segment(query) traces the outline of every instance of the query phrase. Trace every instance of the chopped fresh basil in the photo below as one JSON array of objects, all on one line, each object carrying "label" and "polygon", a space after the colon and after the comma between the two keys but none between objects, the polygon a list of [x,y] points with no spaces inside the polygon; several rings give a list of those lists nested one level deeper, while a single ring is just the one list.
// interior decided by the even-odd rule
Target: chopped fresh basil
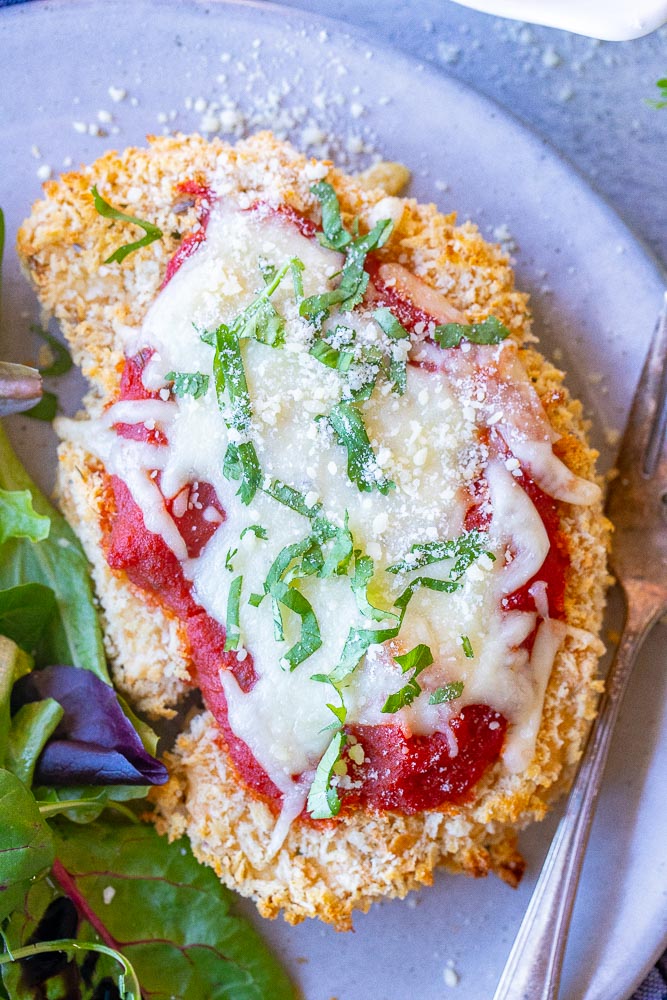
[{"label": "chopped fresh basil", "polygon": [[447,348],[457,347],[463,339],[476,344],[487,345],[500,343],[510,335],[510,331],[495,316],[490,316],[482,322],[469,325],[452,323],[436,326],[432,338],[441,346]]},{"label": "chopped fresh basil", "polygon": [[463,651],[466,658],[473,658],[474,654],[472,646],[469,637],[466,635],[461,635],[461,640]]},{"label": "chopped fresh basil", "polygon": [[305,266],[301,260],[297,258],[292,258],[290,262],[290,268],[292,275],[292,277],[295,299],[298,305],[304,297],[303,286],[303,280],[302,276],[305,269]]},{"label": "chopped fresh basil", "polygon": [[398,655],[393,658],[397,662],[401,668],[403,673],[407,672],[411,669],[415,669],[415,677],[434,662],[430,648],[424,644],[419,644],[405,654]]},{"label": "chopped fresh basil", "polygon": [[371,346],[361,347],[359,359],[350,370],[347,375],[348,389],[352,400],[356,402],[364,401],[370,398],[374,389],[384,358],[383,353],[379,348]]},{"label": "chopped fresh basil", "polygon": [[339,760],[346,741],[345,734],[339,731],[334,736],[318,765],[314,779],[310,789],[307,801],[307,810],[313,819],[327,819],[336,816],[340,810],[341,804],[337,790],[330,785],[335,765]]},{"label": "chopped fresh basil", "polygon": [[369,233],[348,243],[346,249],[346,258],[338,287],[332,291],[312,296],[303,300],[300,306],[300,314],[318,326],[329,315],[331,308],[337,305],[342,312],[350,311],[361,302],[368,286],[369,276],[364,269],[365,260],[368,253],[383,246],[389,237],[394,224],[390,219],[379,221]]},{"label": "chopped fresh basil", "polygon": [[357,485],[360,491],[368,492],[374,489],[385,495],[395,487],[394,483],[383,475],[372,449],[361,415],[355,407],[345,402],[340,402],[333,408],[328,418],[341,445],[347,449],[348,458],[347,471],[349,479]]},{"label": "chopped fresh basil", "polygon": [[165,380],[173,382],[172,389],[173,394],[179,397],[190,395],[197,400],[207,392],[209,384],[209,375],[199,372],[192,373],[171,371],[165,375]]},{"label": "chopped fresh basil", "polygon": [[238,548],[228,549],[225,557],[225,561],[224,565],[226,570],[233,573],[233,566],[232,561],[238,552]]},{"label": "chopped fresh basil", "polygon": [[124,245],[115,250],[113,254],[105,260],[104,265],[116,262],[121,263],[129,254],[162,238],[163,234],[161,229],[153,224],[124,213],[113,207],[100,196],[96,186],[92,187],[91,192],[94,198],[94,207],[101,216],[112,220],[126,222],[138,226],[144,230],[145,236],[139,240]]},{"label": "chopped fresh basil", "polygon": [[299,641],[288,650],[281,658],[281,665],[286,664],[291,671],[313,654],[323,644],[316,616],[310,603],[301,592],[279,580],[272,585],[270,593],[274,600],[296,614],[301,618],[301,631]]},{"label": "chopped fresh basil", "polygon": [[319,538],[324,539],[334,537],[339,529],[326,518],[321,515],[322,504],[318,502],[310,506],[306,502],[306,497],[298,490],[278,480],[275,480],[263,488],[263,492],[267,495],[312,521],[314,531]]},{"label": "chopped fresh basil", "polygon": [[304,269],[303,263],[297,258],[292,258],[278,270],[274,268],[269,278],[268,266],[262,273],[268,282],[257,298],[238,315],[230,325],[231,332],[238,339],[246,339],[253,338],[261,343],[274,347],[281,347],[284,343],[285,322],[270,301],[270,297],[275,291],[288,273],[292,273],[296,297],[299,298],[302,293],[301,273]]},{"label": "chopped fresh basil", "polygon": [[328,367],[338,371],[343,374],[349,371],[351,365],[354,358],[353,352],[336,349],[324,340],[318,339],[314,343],[309,353],[319,361]]},{"label": "chopped fresh basil", "polygon": [[[214,331],[209,331],[201,335],[201,340],[215,348],[214,369],[219,404],[223,410],[227,424],[241,434],[248,434],[252,414],[245,372],[238,337],[228,326],[222,324]],[[224,400],[220,398],[221,391],[226,392],[231,408],[229,413]]]},{"label": "chopped fresh basil", "polygon": [[353,539],[348,527],[348,514],[346,510],[343,527],[335,529],[335,533],[330,539],[331,545],[319,574],[323,578],[327,578],[333,575],[346,575],[353,553]]},{"label": "chopped fresh basil", "polygon": [[393,574],[408,572],[447,559],[455,559],[452,573],[456,578],[460,577],[471,564],[483,553],[495,562],[495,556],[487,550],[488,542],[488,536],[484,533],[474,530],[464,532],[452,540],[417,543],[411,547],[409,555],[395,564],[387,567],[386,571]]},{"label": "chopped fresh basil", "polygon": [[322,213],[322,233],[318,234],[318,238],[321,245],[329,249],[342,250],[352,241],[352,236],[344,229],[341,218],[340,208],[337,195],[332,185],[324,180],[312,186],[310,190],[320,200]]},{"label": "chopped fresh basil", "polygon": [[30,330],[46,343],[52,352],[53,359],[49,365],[39,368],[40,374],[44,377],[58,377],[63,375],[70,371],[73,366],[73,361],[67,348],[58,340],[47,331],[35,324],[31,324]]},{"label": "chopped fresh basil", "polygon": [[227,604],[225,628],[226,628],[226,638],[224,648],[225,651],[237,650],[240,644],[240,624],[239,619],[241,590],[243,582],[243,576],[238,576],[231,583]]},{"label": "chopped fresh basil", "polygon": [[330,683],[336,685],[354,672],[359,663],[371,645],[383,643],[398,636],[403,616],[395,627],[383,629],[361,629],[354,627],[350,628],[338,663],[328,675],[314,675],[314,679],[321,680],[325,679]]},{"label": "chopped fresh basil", "polygon": [[354,573],[351,582],[351,587],[359,610],[364,616],[376,621],[391,619],[398,620],[398,616],[392,612],[375,607],[368,601],[367,589],[374,573],[374,564],[372,558],[363,554],[357,549],[354,554],[355,558]]},{"label": "chopped fresh basil", "polygon": [[324,728],[329,730],[333,728],[337,729],[344,725],[347,717],[347,709],[343,702],[340,706],[336,706],[330,703],[326,703],[326,707],[329,708],[334,715],[337,721]]},{"label": "chopped fresh basil", "polygon": [[270,284],[274,279],[277,272],[277,266],[273,264],[261,255],[258,259],[258,267],[265,284]]},{"label": "chopped fresh basil", "polygon": [[237,494],[244,505],[250,504],[261,484],[262,478],[259,462],[253,442],[247,441],[237,445],[231,442],[228,445],[223,462],[223,474],[227,479],[240,480],[240,485]]},{"label": "chopped fresh basil", "polygon": [[414,672],[408,683],[397,692],[388,697],[381,711],[387,714],[394,714],[402,708],[410,705],[421,692],[421,687],[416,679],[419,674],[434,662],[430,648],[424,644],[419,644],[407,653],[393,658],[400,665],[403,673],[414,668]]},{"label": "chopped fresh basil", "polygon": [[408,683],[396,692],[387,698],[381,710],[382,713],[389,714],[393,714],[397,712],[401,709],[410,705],[418,696],[421,692],[421,688],[417,681],[412,677]]},{"label": "chopped fresh basil", "polygon": [[268,533],[266,528],[258,524],[253,524],[245,527],[240,534],[240,540],[249,532],[252,532],[255,536],[257,538],[264,540],[268,539]]},{"label": "chopped fresh basil", "polygon": [[464,688],[463,682],[453,682],[438,688],[431,693],[428,704],[433,705],[440,704],[454,700],[460,697]]},{"label": "chopped fresh basil", "polygon": [[[243,436],[249,432],[252,413],[246,378],[237,335],[227,325],[221,324],[216,330],[202,332],[200,340],[214,347],[213,373],[218,404],[223,413],[227,426]],[[252,501],[261,483],[261,471],[254,444],[250,441],[234,442],[230,441],[223,462],[223,474],[230,480],[241,480],[237,495],[246,506]],[[228,396],[230,405],[226,406]]]},{"label": "chopped fresh basil", "polygon": [[[405,339],[410,339],[410,334],[401,324],[389,308],[382,307],[373,312],[373,317],[386,335],[394,341]],[[394,384],[395,391],[401,396],[405,393],[407,386],[407,369],[405,359],[392,358],[390,365],[390,377]]]}]

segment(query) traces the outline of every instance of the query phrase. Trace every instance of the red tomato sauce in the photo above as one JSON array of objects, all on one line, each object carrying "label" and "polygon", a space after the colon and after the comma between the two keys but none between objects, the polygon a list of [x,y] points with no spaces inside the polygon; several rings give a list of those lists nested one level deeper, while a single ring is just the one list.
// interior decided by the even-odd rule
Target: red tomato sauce
[{"label": "red tomato sauce", "polygon": [[412,814],[425,810],[436,809],[444,803],[458,803],[465,800],[474,784],[480,779],[487,768],[497,760],[501,752],[507,727],[507,719],[487,705],[473,704],[465,707],[449,724],[458,745],[458,753],[452,758],[447,737],[437,732],[426,736],[414,735],[407,737],[398,725],[368,726],[353,726],[346,728],[364,748],[364,761],[360,766],[346,755],[348,775],[354,784],[361,782],[360,788],[344,792],[344,805],[357,805]]}]

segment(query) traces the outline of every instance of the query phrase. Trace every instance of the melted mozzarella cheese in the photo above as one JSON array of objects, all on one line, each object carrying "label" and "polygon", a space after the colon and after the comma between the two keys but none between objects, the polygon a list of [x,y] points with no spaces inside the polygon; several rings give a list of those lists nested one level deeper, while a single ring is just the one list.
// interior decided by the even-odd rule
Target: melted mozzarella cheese
[{"label": "melted mozzarella cheese", "polygon": [[[532,756],[546,684],[558,643],[557,629],[541,624],[532,658],[520,646],[537,622],[535,613],[502,611],[501,600],[537,574],[548,549],[548,537],[535,507],[500,459],[491,459],[479,431],[489,424],[489,407],[471,404],[469,385],[441,364],[435,372],[408,365],[406,394],[399,398],[382,379],[369,400],[359,406],[379,468],[396,486],[385,495],[376,490],[362,493],[347,476],[347,452],[319,421],[341,400],[341,377],[309,354],[314,329],[301,319],[289,276],[275,291],[271,301],[286,323],[286,344],[279,349],[248,339],[240,342],[253,412],[250,432],[265,480],[278,479],[301,491],[310,507],[320,502],[328,519],[342,527],[347,514],[355,546],[374,559],[375,573],[369,589],[371,603],[388,610],[418,572],[386,573],[387,566],[403,559],[414,544],[454,538],[462,532],[472,484],[484,473],[489,484],[492,514],[488,535],[489,556],[478,559],[467,571],[459,589],[450,595],[423,588],[412,597],[398,639],[372,646],[344,688],[348,723],[401,725],[408,732],[447,731],[448,720],[467,703],[489,703],[511,721],[503,759],[509,769],[522,769]],[[248,507],[236,495],[239,484],[223,476],[223,456],[235,433],[227,428],[212,379],[203,397],[117,402],[98,421],[61,423],[61,432],[80,441],[126,482],[150,530],[160,534],[181,561],[198,602],[218,621],[225,623],[231,580],[243,576],[239,622],[242,646],[252,655],[258,680],[250,692],[242,693],[231,673],[221,672],[231,726],[284,795],[283,821],[273,849],[305,802],[309,781],[330,739],[332,688],[311,678],[337,665],[350,627],[379,627],[360,613],[347,576],[307,577],[296,582],[316,614],[323,644],[292,672],[282,658],[299,637],[300,619],[285,611],[285,641],[276,641],[270,598],[253,607],[247,598],[259,593],[278,552],[309,534],[309,520],[259,490]],[[278,268],[295,256],[303,262],[304,295],[320,293],[341,265],[341,256],[302,236],[289,220],[217,206],[212,213],[206,242],[181,268],[154,302],[141,329],[127,335],[127,353],[148,347],[154,351],[143,375],[146,388],[161,389],[169,371],[212,373],[213,349],[201,340],[200,332],[231,321],[261,290],[260,260]],[[227,515],[199,556],[191,560],[150,473],[160,468],[162,494],[175,498],[188,483],[211,482]],[[383,705],[407,680],[393,657],[420,643],[430,646],[435,663],[419,676],[423,694],[396,716],[382,713]],[[364,307],[327,322],[352,327],[359,342],[372,346],[385,336]],[[112,427],[116,422],[143,423],[163,429],[169,443],[163,448],[118,437]],[[428,693],[457,679],[464,682],[463,696],[452,704],[428,705]],[[451,564],[447,561],[428,566],[429,577],[446,578]],[[551,447],[539,460],[555,476]],[[266,528],[266,540],[245,529],[253,524]],[[462,637],[469,638],[474,657],[464,656]],[[512,402],[511,387],[505,386],[503,400]]]}]

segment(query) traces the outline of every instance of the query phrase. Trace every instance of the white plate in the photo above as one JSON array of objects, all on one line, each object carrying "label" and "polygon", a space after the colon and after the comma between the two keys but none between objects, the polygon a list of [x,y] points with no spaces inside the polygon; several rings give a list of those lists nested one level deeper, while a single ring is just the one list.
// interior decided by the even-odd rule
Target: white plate
[{"label": "white plate", "polygon": [[[337,27],[269,6],[146,0],[46,1],[0,11],[0,52],[13,54],[0,63],[0,201],[7,214],[10,250],[6,262],[2,354],[15,361],[36,356],[26,328],[37,307],[10,251],[14,232],[40,190],[35,171],[45,161],[59,170],[65,156],[89,162],[105,149],[142,141],[145,132],[160,131],[157,113],[179,110],[175,123],[186,129],[196,127],[202,114],[183,111],[185,97],[209,97],[221,89],[215,78],[222,71],[241,111],[266,124],[267,114],[257,111],[257,94],[287,81],[284,107],[302,106],[294,137],[314,140],[318,121],[356,150],[361,141],[414,168],[413,194],[478,220],[486,235],[505,223],[516,241],[518,284],[532,293],[537,325],[546,353],[560,352],[572,386],[594,418],[594,437],[609,464],[604,428],[620,428],[661,300],[663,283],[657,268],[621,222],[546,145],[492,105],[455,82]],[[657,628],[642,656],[622,714],[575,912],[562,996],[575,1000],[624,1000],[660,951],[667,920],[665,857],[667,806],[661,781],[667,770],[664,631]],[[390,901],[357,918],[355,934],[342,935],[311,921],[296,928],[255,919],[283,957],[308,1000],[440,1000],[447,995],[489,1000],[524,910],[556,823],[553,818],[527,832],[522,843],[530,866],[522,887],[516,893],[495,879],[477,882],[446,876],[406,902]],[[47,428],[16,417],[10,431],[25,461],[43,485],[51,483],[53,438]],[[76,132],[72,122],[94,123],[98,110],[112,110],[119,132],[108,139]],[[461,978],[457,993],[446,985],[442,974],[450,961]],[[116,105],[108,95],[108,86],[127,88],[128,97]],[[74,375],[69,383],[70,409],[75,408],[80,383]],[[30,154],[33,143],[41,148],[41,161]]]}]

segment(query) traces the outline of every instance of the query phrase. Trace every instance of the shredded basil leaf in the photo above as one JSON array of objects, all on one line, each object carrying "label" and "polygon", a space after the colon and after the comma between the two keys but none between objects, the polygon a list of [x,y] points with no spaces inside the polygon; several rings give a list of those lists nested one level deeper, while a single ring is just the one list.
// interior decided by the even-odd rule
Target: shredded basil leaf
[{"label": "shredded basil leaf", "polygon": [[344,228],[342,222],[339,202],[335,191],[331,184],[325,181],[321,181],[311,187],[311,193],[315,195],[321,203],[323,232],[317,235],[321,245],[327,248],[335,250],[342,250],[352,241],[352,237]]},{"label": "shredded basil leaf", "polygon": [[367,588],[374,574],[374,564],[372,558],[362,554],[358,549],[354,553],[355,561],[354,572],[351,582],[351,587],[359,610],[364,616],[376,621],[383,621],[389,619],[398,620],[399,616],[390,611],[378,608],[371,604],[368,599]]},{"label": "shredded basil leaf", "polygon": [[331,545],[319,574],[323,578],[327,578],[333,575],[346,575],[353,553],[353,539],[348,527],[348,514],[346,510],[343,527],[335,529],[335,533],[330,539]]},{"label": "shredded basil leaf", "polygon": [[461,639],[463,651],[466,658],[473,658],[474,654],[470,640],[468,636],[462,634]]},{"label": "shredded basil leaf", "polygon": [[365,259],[368,253],[383,246],[389,237],[394,224],[390,219],[379,221],[369,233],[362,237],[356,239],[347,245],[345,262],[338,287],[332,291],[312,296],[303,300],[300,306],[300,315],[319,325],[329,314],[332,307],[337,305],[342,312],[350,311],[361,302],[368,286],[369,276],[364,269]]},{"label": "shredded basil leaf", "polygon": [[173,382],[171,391],[178,397],[182,397],[186,395],[191,395],[195,399],[199,399],[207,392],[209,384],[209,375],[200,372],[190,373],[184,372],[170,371],[165,375],[165,380]]},{"label": "shredded basil leaf", "polygon": [[349,371],[351,365],[354,358],[353,352],[339,350],[333,347],[324,340],[318,339],[314,343],[309,352],[314,357],[323,364],[330,368],[338,371],[343,374]]},{"label": "shredded basil leaf", "polygon": [[375,387],[383,362],[383,352],[377,347],[367,346],[361,348],[359,359],[350,370],[347,377],[350,398],[356,402],[364,401],[370,398]]},{"label": "shredded basil leaf", "polygon": [[226,553],[224,566],[229,572],[233,572],[233,568],[232,559],[236,556],[238,552],[238,548],[229,548]]},{"label": "shredded basil leaf", "polygon": [[[203,332],[200,340],[214,347],[213,369],[217,400],[227,425],[243,436],[249,432],[252,413],[244,367],[237,335],[226,324],[221,324],[216,330]],[[241,480],[237,495],[246,506],[252,501],[261,483],[261,471],[254,444],[250,441],[229,442],[223,462],[223,474],[230,480]],[[230,407],[226,406],[228,396]]]},{"label": "shredded basil leaf", "polygon": [[[382,307],[373,312],[373,317],[386,335],[395,341],[410,339],[410,335],[394,315],[389,308]],[[390,364],[390,377],[394,384],[395,391],[401,396],[405,393],[407,386],[407,369],[406,360],[393,357]]]},{"label": "shredded basil leaf", "polygon": [[311,605],[302,593],[295,588],[289,586],[281,581],[277,581],[272,585],[270,593],[273,599],[296,614],[301,618],[301,631],[299,641],[288,650],[281,658],[281,665],[287,665],[291,672],[321,647],[322,641],[317,619]]},{"label": "shredded basil leaf", "polygon": [[240,534],[240,540],[249,532],[252,532],[256,538],[264,540],[268,539],[268,533],[266,528],[258,524],[253,524],[245,527]]},{"label": "shredded basil leaf", "polygon": [[482,322],[469,325],[452,323],[436,326],[432,338],[441,346],[447,348],[457,347],[463,338],[472,343],[486,345],[500,343],[510,335],[510,331],[495,316],[490,316]]},{"label": "shredded basil leaf", "polygon": [[411,547],[409,556],[386,568],[387,572],[394,574],[411,571],[447,559],[454,559],[455,563],[452,572],[458,579],[472,563],[483,554],[487,555],[491,560],[495,561],[495,556],[487,550],[488,538],[486,534],[474,529],[464,532],[456,538],[444,541],[417,543]]},{"label": "shredded basil leaf", "polygon": [[371,645],[383,643],[398,636],[402,622],[402,615],[398,624],[394,627],[383,629],[361,629],[353,627],[349,630],[339,662],[328,675],[314,675],[315,680],[325,678],[330,683],[336,685],[354,672],[359,663]]},{"label": "shredded basil leaf", "polygon": [[284,344],[285,322],[270,301],[270,297],[276,290],[288,273],[292,273],[295,289],[295,295],[299,298],[298,290],[300,287],[302,296],[301,274],[304,269],[303,263],[297,258],[292,258],[278,270],[274,268],[270,277],[267,265],[262,273],[268,281],[267,285],[253,301],[231,323],[230,330],[239,340],[253,338],[263,344],[277,348]]},{"label": "shredded basil leaf", "polygon": [[240,480],[240,485],[237,494],[244,505],[250,504],[261,484],[262,478],[261,470],[254,445],[250,440],[237,445],[231,442],[228,445],[223,462],[223,474],[227,479]]},{"label": "shredded basil leaf", "polygon": [[163,234],[161,229],[153,224],[122,212],[112,206],[100,196],[96,186],[92,186],[91,192],[94,198],[94,207],[100,216],[116,221],[126,222],[138,226],[144,230],[145,236],[139,240],[124,245],[115,250],[113,254],[105,260],[103,264],[109,264],[115,262],[121,263],[129,254],[162,238]]},{"label": "shredded basil leaf", "polygon": [[374,454],[360,413],[351,405],[342,401],[333,408],[328,418],[341,445],[347,449],[348,458],[347,471],[349,479],[357,485],[360,491],[369,492],[375,489],[385,495],[395,487],[394,483],[382,474]]},{"label": "shredded basil leaf", "polygon": [[241,590],[243,582],[243,576],[238,576],[232,581],[228,597],[226,616],[226,638],[224,648],[225,651],[237,650],[240,644],[240,626],[239,619]]},{"label": "shredded basil leaf", "polygon": [[424,644],[419,644],[405,654],[398,655],[393,658],[397,662],[401,668],[403,673],[415,668],[415,677],[434,662],[430,648]]},{"label": "shredded basil leaf", "polygon": [[400,665],[403,673],[414,669],[413,675],[407,684],[398,691],[388,697],[381,711],[383,713],[392,714],[411,704],[422,690],[416,679],[419,674],[434,662],[430,648],[424,644],[419,644],[407,653],[394,657],[395,661]]},{"label": "shredded basil leaf", "polygon": [[318,502],[311,506],[307,506],[304,494],[294,488],[278,480],[274,480],[270,485],[263,487],[263,492],[267,495],[305,517],[312,522],[315,534],[323,540],[335,536],[339,529],[325,517],[321,516],[322,504]]},{"label": "shredded basil leaf", "polygon": [[327,819],[336,816],[340,810],[341,804],[337,790],[330,786],[334,768],[341,756],[346,740],[344,732],[338,732],[334,736],[318,765],[314,779],[310,789],[307,801],[307,810],[313,819]]},{"label": "shredded basil leaf", "polygon": [[450,683],[444,686],[440,687],[433,691],[429,698],[429,704],[432,705],[440,704],[454,700],[460,697],[464,688],[464,683],[459,681]]}]

